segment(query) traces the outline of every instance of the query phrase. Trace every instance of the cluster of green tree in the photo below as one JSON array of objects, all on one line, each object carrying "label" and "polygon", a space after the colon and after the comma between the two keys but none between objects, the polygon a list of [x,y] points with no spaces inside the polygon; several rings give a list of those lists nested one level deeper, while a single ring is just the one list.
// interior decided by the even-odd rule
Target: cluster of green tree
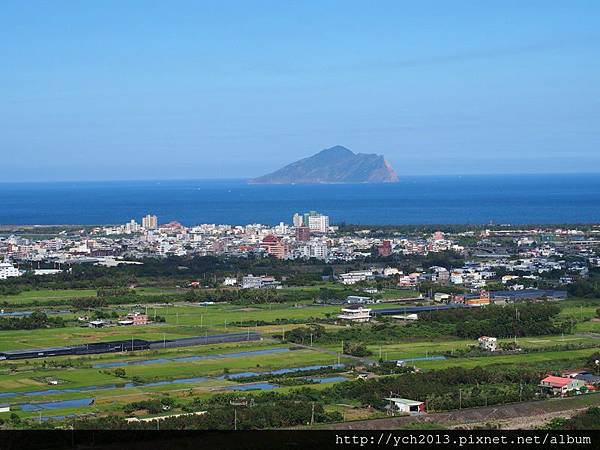
[{"label": "cluster of green tree", "polygon": [[213,302],[227,302],[235,304],[260,304],[286,302],[285,296],[280,294],[276,289],[247,289],[229,290],[215,289],[217,290],[206,291],[194,290],[187,292],[184,296],[184,300],[190,302],[200,302],[204,301]]},{"label": "cluster of green tree", "polygon": [[378,365],[375,366],[370,370],[374,373],[380,375],[386,375],[399,374],[410,373],[414,371],[414,368],[409,366],[399,366],[396,361],[385,361],[380,359]]},{"label": "cluster of green tree", "polygon": [[164,396],[158,399],[145,400],[131,403],[125,405],[123,409],[125,413],[130,414],[136,411],[142,410],[146,411],[151,414],[155,414],[163,412],[172,408],[176,406],[176,402],[172,397]]},{"label": "cluster of green tree", "polygon": [[413,271],[419,267],[424,268],[435,266],[443,267],[449,270],[458,267],[462,267],[465,263],[464,256],[459,253],[452,251],[444,251],[442,252],[434,252],[430,253],[425,256],[419,255],[412,255],[404,256],[400,262],[406,273]]},{"label": "cluster of green tree", "polygon": [[331,300],[335,300],[344,299],[350,295],[365,295],[359,291],[351,289],[346,288],[338,289],[334,289],[326,287],[321,287],[318,292],[316,296],[316,300],[322,302],[326,302]]},{"label": "cluster of green tree", "polygon": [[464,257],[459,253],[452,251],[447,251],[431,253],[424,255],[399,255],[393,254],[387,257],[379,257],[375,249],[371,249],[371,256],[363,258],[361,261],[364,263],[376,263],[393,264],[405,273],[410,273],[415,271],[420,268],[426,268],[434,266],[444,267],[447,269],[463,266],[465,262]]},{"label": "cluster of green tree", "polygon": [[13,285],[6,285],[0,284],[0,296],[4,296],[17,295],[23,292],[24,292],[24,290],[21,286]]},{"label": "cluster of green tree", "polygon": [[449,310],[427,312],[420,315],[419,322],[433,326],[444,325],[451,325],[455,327],[454,334],[460,337],[475,338],[484,335],[499,337],[530,336],[554,334],[559,334],[563,332],[570,332],[574,324],[569,318],[562,321],[557,320],[560,309],[558,305],[542,302],[536,303],[528,302],[523,304],[505,306],[491,305],[484,308],[460,308]]},{"label": "cluster of green tree", "polygon": [[[262,320],[255,320],[237,321],[231,322],[231,325],[242,327],[268,326],[275,325],[298,324],[303,324],[307,322],[328,322],[328,319],[322,319],[310,317],[311,318],[293,319],[283,318],[279,318],[272,320],[268,321]],[[281,334],[276,337],[281,338]]]},{"label": "cluster of green tree", "polygon": [[584,298],[600,298],[600,276],[595,275],[590,277],[587,279],[579,279],[575,282],[567,286],[567,290],[570,296]]},{"label": "cluster of green tree", "polygon": [[132,295],[136,295],[136,290],[129,288],[122,287],[120,288],[101,288],[97,290],[97,297],[118,297]]},{"label": "cluster of green tree", "polygon": [[68,303],[76,309],[81,309],[81,310],[93,308],[100,308],[108,306],[109,303],[107,299],[102,297],[81,297],[77,298],[70,299]]},{"label": "cluster of green tree", "polygon": [[504,342],[499,345],[500,349],[495,352],[490,352],[475,345],[460,349],[444,352],[444,355],[450,357],[483,357],[488,356],[490,357],[517,352],[521,354],[567,351],[597,348],[597,344],[593,343],[569,343],[561,344],[545,347],[528,347],[524,348],[520,347],[518,343],[514,342]]},{"label": "cluster of green tree", "polygon": [[0,330],[27,330],[43,328],[56,328],[63,327],[66,325],[62,317],[48,317],[45,313],[39,312],[33,312],[31,315],[22,317],[12,317],[0,318]]},{"label": "cluster of green tree", "polygon": [[[225,302],[242,305],[251,304],[282,303],[288,303],[315,299],[315,295],[314,290],[294,289],[216,289],[214,290],[191,290],[183,295],[183,300],[190,302],[203,302],[207,301],[218,302]],[[344,298],[348,295],[357,295],[356,291],[346,289],[342,290],[326,288],[320,288],[316,298],[325,301],[327,300]]]},{"label": "cluster of green tree", "polygon": [[[178,282],[201,281],[203,285],[214,286],[225,276],[252,273],[268,273],[280,279],[285,276],[291,285],[315,285],[323,275],[329,276],[349,270],[357,270],[366,268],[366,264],[371,264],[377,262],[382,264],[389,263],[389,259],[371,258],[350,263],[326,264],[322,261],[315,260],[301,261],[256,257],[240,258],[208,256],[183,257],[150,258],[139,260],[143,264],[114,267],[105,267],[88,264],[77,264],[60,273],[43,277],[35,276],[31,270],[23,276],[0,281],[0,295],[11,295],[25,290],[46,289],[79,289],[84,288],[109,289],[121,289],[144,280],[145,284],[171,285]],[[418,255],[403,257],[400,262],[404,264],[406,270],[413,267],[436,265],[451,266],[462,265],[461,256],[451,252],[441,252],[424,257]]]},{"label": "cluster of green tree", "polygon": [[106,267],[96,266],[89,264],[78,264],[72,266],[70,270],[55,274],[40,277],[33,275],[33,272],[26,272],[22,277],[14,277],[0,281],[0,286],[10,286],[15,287],[23,291],[41,289],[84,289],[123,286],[127,286],[136,282],[136,278],[126,268],[118,267]]},{"label": "cluster of green tree", "polygon": [[[396,396],[427,402],[429,408],[437,410],[450,410],[462,407],[471,407],[514,402],[535,398],[538,389],[537,384],[544,373],[539,371],[519,368],[482,368],[478,367],[470,369],[457,367],[426,372],[411,372],[372,379],[343,382],[324,389],[315,389],[308,386],[284,392],[263,392],[254,396],[247,394],[247,399],[251,398],[257,403],[284,401],[317,402],[323,404],[331,404],[358,401],[360,405],[382,408],[386,405],[385,398],[392,393]],[[197,399],[195,406],[209,408],[215,404],[222,405],[228,404],[239,394],[223,394],[207,399]]]},{"label": "cluster of green tree", "polygon": [[[184,293],[162,293],[143,296],[143,303],[162,303],[187,302],[193,303],[200,302],[226,302],[241,305],[276,303],[285,303],[304,300],[309,300],[313,298],[313,294],[301,290],[249,289],[231,290],[217,289],[215,290],[190,290]],[[142,299],[132,291],[122,295],[73,298],[67,302],[76,309],[84,309],[104,307],[111,305],[138,304]],[[65,304],[64,299],[54,302],[45,302],[44,305]]]},{"label": "cluster of green tree", "polygon": [[600,352],[597,352],[593,354],[587,359],[585,366],[590,369],[595,373],[600,374]]},{"label": "cluster of green tree", "polygon": [[488,404],[500,404],[534,397],[540,377],[540,372],[523,370],[491,368],[493,369],[476,368],[470,369],[456,367],[442,370],[405,374],[362,381],[339,383],[323,391],[323,397],[332,402],[337,402],[351,399],[358,400],[364,405],[383,406],[390,392],[397,396],[427,402],[429,407],[438,410],[456,409],[460,407],[473,407]]},{"label": "cluster of green tree", "polygon": [[442,324],[438,323],[432,324],[411,323],[404,325],[399,325],[387,322],[361,325],[349,327],[336,331],[326,331],[322,326],[316,325],[296,328],[286,332],[285,338],[288,342],[292,342],[306,344],[310,341],[312,333],[313,342],[323,344],[346,342],[358,342],[370,344],[393,342],[403,338],[426,337],[436,337],[453,335],[457,327],[453,324]]},{"label": "cluster of green tree", "polygon": [[359,357],[365,357],[371,355],[372,353],[363,343],[350,341],[344,341],[343,348],[343,354]]},{"label": "cluster of green tree", "polygon": [[577,414],[570,418],[556,418],[549,421],[544,427],[544,429],[553,430],[600,430],[600,407],[591,407],[586,410]]},{"label": "cluster of green tree", "polygon": [[[311,423],[323,423],[342,420],[341,413],[327,413],[320,404],[304,401],[283,400],[275,402],[263,402],[257,403],[250,407],[235,406],[230,404],[216,405],[210,408],[204,415],[184,415],[176,417],[165,418],[160,425],[162,429],[231,430],[236,428],[240,430],[282,428]],[[73,424],[74,429],[156,429],[156,424],[149,422],[138,422],[128,423],[122,418],[114,416],[93,419],[95,418],[76,420]]]},{"label": "cluster of green tree", "polygon": [[[141,297],[134,294],[127,294],[127,295],[111,297],[81,297],[68,300],[67,303],[75,309],[85,309],[105,307],[111,305],[117,305],[138,304],[142,301]],[[185,294],[176,294],[164,293],[166,294],[144,295],[143,298],[143,302],[148,304],[153,303],[170,303],[185,300]],[[44,305],[50,305],[55,302],[45,302]],[[57,304],[62,304],[65,302],[63,301]]]},{"label": "cluster of green tree", "polygon": [[115,311],[95,310],[92,313],[93,320],[94,319],[99,320],[112,319],[116,319],[119,317],[119,313]]},{"label": "cluster of green tree", "polygon": [[316,285],[322,282],[322,276],[323,276],[321,272],[305,272],[303,273],[296,273],[286,278],[285,283],[290,286],[311,286]]},{"label": "cluster of green tree", "polygon": [[[282,384],[284,380],[298,378],[300,374],[297,372],[290,372],[276,375],[271,374],[267,374],[244,377],[236,377],[234,381],[241,383],[263,381],[269,381],[278,384]],[[348,366],[342,367],[327,367],[311,370],[301,371],[301,381],[306,381],[305,378],[307,377],[337,373],[348,370]],[[227,374],[224,375],[227,379]]]},{"label": "cluster of green tree", "polygon": [[295,328],[286,332],[285,335],[285,339],[289,342],[300,344],[308,344],[311,342],[317,342],[322,337],[326,334],[325,329],[322,325],[312,324],[307,326]]}]

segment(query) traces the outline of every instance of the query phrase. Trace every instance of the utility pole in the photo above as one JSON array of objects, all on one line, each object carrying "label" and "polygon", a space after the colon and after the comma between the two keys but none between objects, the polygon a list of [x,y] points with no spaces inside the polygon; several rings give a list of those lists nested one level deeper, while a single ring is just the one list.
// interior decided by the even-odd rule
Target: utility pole
[{"label": "utility pole", "polygon": [[462,391],[459,387],[459,409],[462,409]]},{"label": "utility pole", "polygon": [[311,333],[310,336],[310,347],[314,346],[313,345],[313,333]]},{"label": "utility pole", "polygon": [[237,430],[237,411],[234,407],[234,430]]},{"label": "utility pole", "polygon": [[519,400],[521,403],[522,399],[522,393],[523,387],[522,382],[520,382],[519,389]]},{"label": "utility pole", "polygon": [[314,424],[314,420],[315,406],[314,401],[312,404],[311,418],[311,422],[310,422],[312,426]]}]

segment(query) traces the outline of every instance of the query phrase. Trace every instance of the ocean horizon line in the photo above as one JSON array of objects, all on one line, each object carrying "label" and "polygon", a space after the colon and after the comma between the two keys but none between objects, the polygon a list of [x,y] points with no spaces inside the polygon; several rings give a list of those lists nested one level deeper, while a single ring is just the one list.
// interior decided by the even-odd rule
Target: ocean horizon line
[{"label": "ocean horizon line", "polygon": [[6,181],[0,180],[0,185],[49,184],[56,184],[79,183],[85,184],[102,183],[151,183],[174,182],[245,182],[249,185],[256,186],[275,186],[306,185],[310,186],[345,185],[391,185],[400,183],[404,180],[409,179],[454,178],[499,177],[529,177],[578,176],[582,175],[587,176],[597,175],[600,176],[600,171],[592,171],[588,172],[520,172],[486,173],[440,174],[428,174],[406,175],[399,174],[400,180],[397,182],[376,182],[372,183],[368,182],[312,183],[248,183],[255,177],[244,177],[190,178],[152,178],[110,179],[84,179],[62,180],[36,180]]}]

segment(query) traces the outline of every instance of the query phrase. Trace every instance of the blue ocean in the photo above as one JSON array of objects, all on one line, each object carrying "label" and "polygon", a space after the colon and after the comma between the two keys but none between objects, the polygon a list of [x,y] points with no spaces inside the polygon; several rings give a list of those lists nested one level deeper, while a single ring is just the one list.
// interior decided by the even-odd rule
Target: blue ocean
[{"label": "blue ocean", "polygon": [[110,224],[123,223],[133,218],[139,221],[146,213],[157,214],[161,223],[176,220],[186,225],[205,223],[235,224],[291,222],[292,213],[314,210],[330,215],[332,223],[379,224],[509,224],[588,223],[600,222],[600,174],[570,175],[434,176],[404,177],[396,184],[284,185],[249,185],[243,180],[120,181],[116,182],[0,183],[0,224]]}]

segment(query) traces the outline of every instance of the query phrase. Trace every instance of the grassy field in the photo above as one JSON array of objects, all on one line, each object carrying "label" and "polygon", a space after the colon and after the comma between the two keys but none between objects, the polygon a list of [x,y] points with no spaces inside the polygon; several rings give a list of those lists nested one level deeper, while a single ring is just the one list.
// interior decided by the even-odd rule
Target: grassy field
[{"label": "grassy field", "polygon": [[593,354],[597,350],[591,349],[583,349],[579,350],[551,351],[520,354],[464,358],[450,358],[445,360],[433,361],[419,361],[417,366],[423,369],[438,369],[458,366],[466,368],[481,367],[493,365],[511,365],[530,366],[539,363],[543,363],[563,361],[572,361],[573,365],[572,368],[576,368],[581,367],[582,363]]},{"label": "grassy field", "polygon": [[589,321],[577,323],[577,324],[575,328],[576,332],[589,333],[600,333],[600,321],[596,320],[591,320]]},{"label": "grassy field", "polygon": [[[382,345],[369,345],[368,347],[375,357],[391,360],[392,359],[414,358],[440,355],[477,345],[477,342],[473,340],[453,339],[437,340],[417,342],[406,342],[394,344]],[[547,336],[518,338],[517,343],[523,348],[543,348],[569,344],[597,344],[600,348],[600,340],[588,337],[567,335],[565,336]],[[515,342],[511,339],[500,339],[499,342]],[[334,345],[330,348],[337,348]]]},{"label": "grassy field", "polygon": [[130,382],[134,379],[145,383],[164,380],[208,376],[212,377],[224,375],[226,371],[233,373],[250,371],[259,372],[290,367],[300,367],[319,364],[332,364],[338,361],[333,355],[308,350],[298,350],[283,354],[266,354],[185,362],[175,362],[127,366],[121,368],[125,370],[125,375],[121,377],[114,376],[114,369],[77,368],[71,369],[38,369],[3,375],[0,381],[0,392],[22,392],[47,389],[50,387],[40,379],[50,378],[60,380],[60,389]]},{"label": "grassy field", "polygon": [[96,296],[96,289],[83,289],[53,290],[43,289],[45,290],[35,290],[22,292],[17,295],[0,296],[0,302],[7,302],[8,304],[17,306],[34,302],[35,301],[41,304],[52,301],[61,300],[67,300],[80,297]]},{"label": "grassy field", "polygon": [[573,301],[569,301],[561,304],[561,308],[560,317],[570,317],[574,318],[579,321],[588,320],[596,316],[596,311],[600,306],[600,301],[591,301],[587,300],[589,301],[580,304],[576,304],[580,302]]},{"label": "grassy field", "polygon": [[[85,297],[94,297],[98,294],[96,289],[59,289],[55,290],[47,289],[41,289],[37,290],[25,291],[16,295],[0,296],[0,303],[6,302],[9,306],[13,306],[17,307],[37,302],[41,305],[51,302],[60,301],[68,302],[70,299]],[[185,292],[188,290],[172,288],[142,287],[136,289],[136,293],[142,296],[147,295],[170,294],[175,294]]]},{"label": "grassy field", "polygon": [[[180,303],[172,305],[143,305],[144,295],[184,292],[178,289],[137,288],[142,306],[123,305],[102,309],[107,312],[127,313],[135,310],[166,318],[164,323],[133,327],[110,327],[99,329],[75,326],[60,328],[0,332],[0,351],[23,348],[34,348],[136,338],[158,340],[235,331],[259,331],[267,340],[117,354],[113,353],[78,357],[62,357],[20,361],[0,361],[0,393],[17,393],[16,397],[4,397],[1,402],[13,404],[95,397],[94,405],[41,412],[45,416],[70,414],[120,412],[123,404],[167,394],[184,398],[189,395],[209,397],[238,382],[219,378],[226,373],[263,372],[276,369],[336,363],[340,345],[330,345],[320,349],[301,349],[283,353],[233,356],[195,361],[174,361],[122,366],[122,376],[112,368],[92,368],[93,364],[191,356],[206,356],[289,346],[270,339],[271,335],[298,327],[317,318],[336,317],[342,306],[316,305],[311,302],[321,286],[287,288],[300,298],[295,302],[244,306],[229,304],[199,305]],[[507,365],[519,367],[540,365],[578,368],[595,350],[591,348],[578,350],[544,351],[531,353],[482,357],[459,357],[438,361],[418,361],[417,366],[425,371],[457,366],[464,367]],[[476,341],[456,338],[440,338],[427,340],[404,340],[384,345],[368,345],[374,357],[393,360],[439,355],[476,345]],[[591,322],[600,301],[575,300],[561,303],[561,316],[576,318],[578,332],[600,332],[600,322]],[[17,307],[35,301],[67,300],[71,298],[96,295],[96,290],[39,290],[2,298]],[[546,349],[567,344],[597,344],[600,349],[600,340],[588,336],[566,335],[519,338],[517,343],[524,348]],[[114,388],[83,392],[49,393],[38,396],[24,396],[25,391],[118,385]],[[151,386],[134,386],[125,388],[122,384],[134,381],[143,383],[208,376],[208,379],[189,383],[175,383]],[[347,405],[330,405],[329,409],[342,411],[350,420],[370,417],[369,411],[356,409]],[[415,296],[414,291],[388,290],[379,294],[385,298],[403,298]],[[38,412],[25,413],[15,406],[20,417],[38,417]],[[262,322],[291,321],[295,323],[258,325]],[[59,379],[59,386],[49,386],[48,379]],[[390,307],[386,302],[369,306],[373,308]],[[340,325],[326,324],[327,329],[341,329]],[[323,389],[325,385],[310,385],[316,389]],[[352,363],[351,359],[342,358],[342,362]],[[65,314],[65,318],[72,318],[74,314]],[[292,387],[280,387],[281,392]]]},{"label": "grassy field", "polygon": [[[274,304],[243,306],[227,304],[219,304],[204,306],[189,306],[181,305],[166,307],[156,307],[156,314],[166,318],[168,324],[184,324],[197,326],[201,325],[216,328],[223,328],[227,326],[231,326],[236,322],[256,322],[260,321],[271,322],[279,320],[289,320],[308,321],[313,318],[320,318],[333,317],[340,312],[341,306],[302,304],[294,304],[285,303],[281,304]],[[154,308],[148,308],[151,317],[154,313]],[[384,305],[378,304],[374,307],[384,307]]]},{"label": "grassy field", "polygon": [[50,329],[0,331],[0,351],[22,349],[72,345],[111,340],[120,340],[136,338],[151,340],[157,340],[177,338],[201,335],[198,329],[183,326],[177,327],[158,325],[150,325],[134,327],[112,327],[97,329],[93,329],[85,327],[70,327]]},{"label": "grassy field", "polygon": [[[200,305],[182,304],[154,306],[150,305],[140,307],[120,306],[102,309],[107,312],[118,311],[120,315],[135,310],[146,313],[152,318],[156,316],[164,317],[167,322],[135,327],[108,327],[97,329],[91,329],[84,326],[73,326],[53,329],[13,330],[0,332],[0,351],[9,350],[78,344],[108,340],[117,340],[134,338],[156,340],[229,332],[256,331],[266,334],[278,333],[300,326],[317,318],[335,317],[340,311],[341,305],[316,305],[306,302],[297,303],[275,303],[260,305],[243,306],[230,304]],[[260,321],[275,322],[279,321],[294,320],[293,324],[279,324],[259,326]],[[385,308],[385,303],[371,305],[372,308]],[[70,313],[61,315],[67,319],[73,319],[74,315]]]},{"label": "grassy field", "polygon": [[[0,363],[0,393],[13,393],[22,394],[4,399],[4,403],[11,404],[21,417],[37,417],[39,412],[20,412],[19,403],[71,400],[92,397],[96,399],[93,406],[82,406],[42,412],[43,416],[116,411],[124,403],[145,399],[161,393],[180,395],[200,394],[211,395],[234,384],[240,384],[235,380],[217,379],[226,373],[261,372],[284,368],[318,365],[329,365],[337,362],[335,355],[304,349],[293,350],[285,353],[250,355],[181,362],[158,363],[143,365],[124,366],[125,376],[121,377],[116,376],[113,368],[101,369],[91,368],[92,363],[143,359],[170,358],[195,355],[203,356],[243,351],[283,348],[288,346],[262,341],[254,342],[216,345],[121,354],[110,354],[67,358],[73,360],[80,360],[87,366],[64,369],[58,369],[43,365],[41,360],[9,362]],[[214,377],[207,380],[151,386],[122,387],[81,392],[63,392],[32,396],[25,396],[25,392],[52,389],[71,389],[79,387],[121,385],[134,379],[139,382],[174,380],[194,377]],[[60,380],[57,386],[48,386],[47,379]],[[60,358],[49,358],[44,362],[66,361]],[[343,357],[340,362],[349,362]]]}]

